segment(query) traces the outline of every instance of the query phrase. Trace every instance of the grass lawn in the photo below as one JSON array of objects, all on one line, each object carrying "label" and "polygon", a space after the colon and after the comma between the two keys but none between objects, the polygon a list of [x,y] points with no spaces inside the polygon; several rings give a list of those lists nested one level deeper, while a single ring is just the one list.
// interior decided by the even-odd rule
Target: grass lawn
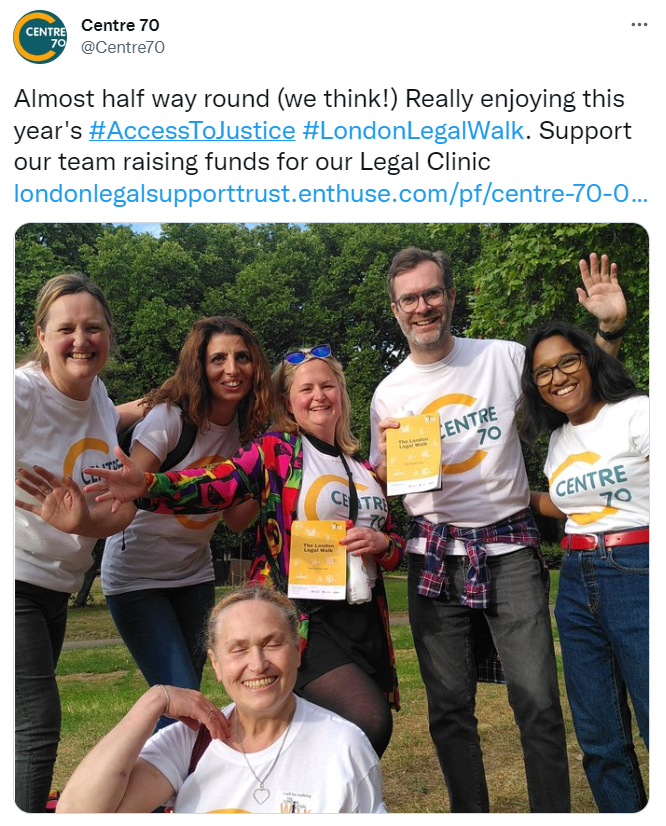
[{"label": "grass lawn", "polygon": [[[57,672],[63,707],[63,729],[53,785],[61,788],[81,758],[123,715],[146,688],[144,680],[123,645],[64,651]],[[409,626],[398,626],[393,629],[403,708],[396,716],[392,741],[382,761],[385,779],[385,799],[390,812],[442,812],[448,810],[448,799],[428,731],[426,701]],[[477,710],[490,792],[492,810],[496,812],[526,812],[528,807],[521,747],[504,686],[479,684]],[[67,640],[104,639],[118,636],[97,588],[94,606],[70,611]],[[570,714],[566,701],[559,660],[559,644],[556,640],[567,735],[574,812],[591,812],[595,810],[582,768],[582,757],[572,731]],[[406,612],[406,578],[387,577],[387,590],[392,611],[397,614]],[[211,668],[207,664],[202,689],[212,700],[222,706],[226,701],[224,691],[216,682]],[[636,731],[637,750],[646,783],[648,778],[648,757]],[[557,585],[557,572],[553,572],[552,578]]]}]

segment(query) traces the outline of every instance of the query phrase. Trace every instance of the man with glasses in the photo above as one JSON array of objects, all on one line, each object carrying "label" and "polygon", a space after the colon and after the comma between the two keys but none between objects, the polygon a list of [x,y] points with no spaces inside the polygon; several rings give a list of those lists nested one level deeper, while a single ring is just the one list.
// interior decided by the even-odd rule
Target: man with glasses
[{"label": "man with glasses", "polygon": [[[570,798],[565,734],[561,711],[547,594],[538,549],[538,535],[529,507],[529,486],[514,419],[525,349],[509,341],[457,338],[450,333],[455,294],[448,256],[411,247],[396,254],[387,275],[391,308],[409,345],[411,355],[378,386],[371,405],[372,437],[371,461],[381,478],[386,476],[385,429],[397,426],[396,417],[439,412],[442,437],[442,484],[439,490],[406,495],[403,503],[413,522],[408,544],[410,621],[428,700],[430,730],[448,789],[452,812],[489,812],[489,799],[475,714],[477,629],[490,630],[499,654],[523,748],[530,809],[534,812],[569,812]],[[618,352],[627,310],[614,266],[594,255],[580,266],[585,289],[578,288],[579,300],[598,320],[597,342],[613,355]]]}]

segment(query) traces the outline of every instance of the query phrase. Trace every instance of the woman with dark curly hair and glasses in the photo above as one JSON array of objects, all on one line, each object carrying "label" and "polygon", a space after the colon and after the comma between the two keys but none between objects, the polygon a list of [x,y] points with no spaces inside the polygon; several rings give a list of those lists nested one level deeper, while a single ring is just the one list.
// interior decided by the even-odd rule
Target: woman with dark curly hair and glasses
[{"label": "woman with dark curly hair and glasses", "polygon": [[[103,482],[91,489],[101,491],[100,501],[115,500],[114,507],[137,499],[140,508],[162,514],[210,514],[251,498],[260,503],[260,544],[250,578],[284,592],[288,589],[292,525],[295,521],[324,520],[347,522],[348,527],[339,552],[363,558],[371,580],[377,574],[367,602],[351,604],[346,598],[299,600],[303,657],[296,685],[297,694],[356,723],[365,732],[379,756],[386,749],[392,732],[391,704],[397,706],[397,684],[385,596],[380,569],[393,570],[400,562],[404,552],[404,541],[393,532],[385,495],[369,464],[358,456],[358,442],[350,431],[350,404],[342,367],[327,344],[288,352],[273,373],[274,406],[272,430],[237,452],[232,459],[204,468],[145,474],[119,450],[125,468],[117,474],[103,474]],[[75,522],[86,509],[77,489],[71,488],[67,505]]]},{"label": "woman with dark curly hair and glasses", "polygon": [[603,352],[587,334],[570,324],[552,321],[535,330],[527,344],[519,412],[522,439],[533,448],[540,433],[552,433],[544,470],[549,482],[549,493],[532,493],[531,506],[543,515],[566,519],[563,557],[556,611],[568,698],[587,777],[600,812],[638,812],[648,803],[633,743],[628,694],[643,738],[648,745],[649,728],[649,402],[617,360]]}]

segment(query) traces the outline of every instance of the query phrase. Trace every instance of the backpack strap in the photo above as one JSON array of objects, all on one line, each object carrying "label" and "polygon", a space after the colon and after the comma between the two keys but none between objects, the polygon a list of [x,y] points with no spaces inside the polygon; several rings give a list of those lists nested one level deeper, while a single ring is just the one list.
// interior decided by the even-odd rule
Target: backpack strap
[{"label": "backpack strap", "polygon": [[190,762],[188,769],[188,776],[194,772],[200,759],[209,745],[212,739],[210,732],[206,726],[201,723],[192,750]]},{"label": "backpack strap", "polygon": [[178,442],[174,448],[168,453],[160,467],[159,472],[166,472],[182,461],[190,451],[196,438],[198,431],[198,426],[185,418],[181,417],[182,423],[182,429]]},{"label": "backpack strap", "polygon": [[[198,431],[197,425],[181,416],[181,421],[182,427],[180,436],[176,445],[166,456],[159,468],[157,471],[162,473],[171,469],[182,461],[189,453],[195,441]],[[133,434],[137,424],[143,419],[141,419],[124,429],[118,435],[118,443],[123,452],[129,455]]]},{"label": "backpack strap", "polygon": [[[200,725],[193,747],[190,761],[187,773],[187,778],[194,772],[200,759],[203,755],[212,740],[211,734],[205,725],[201,724]],[[154,812],[174,813],[173,807],[169,805],[162,808],[155,809]]]}]

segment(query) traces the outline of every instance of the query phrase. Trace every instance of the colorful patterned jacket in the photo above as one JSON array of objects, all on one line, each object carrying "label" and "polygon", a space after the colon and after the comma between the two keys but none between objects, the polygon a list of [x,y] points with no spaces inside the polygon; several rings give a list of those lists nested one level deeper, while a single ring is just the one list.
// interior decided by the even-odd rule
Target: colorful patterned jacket
[{"label": "colorful patterned jacket", "polygon": [[[260,530],[261,540],[249,577],[286,593],[289,570],[289,557],[291,526],[296,517],[298,498],[302,483],[303,453],[301,435],[269,432],[238,451],[232,459],[203,469],[187,469],[160,474],[147,474],[149,497],[136,502],[141,508],[159,513],[202,513],[221,510],[246,499],[257,499],[260,504]],[[390,543],[386,554],[377,559],[379,567],[390,571],[398,566],[404,555],[404,540],[392,530],[391,518],[388,514],[385,531]],[[380,573],[375,586],[375,595],[382,614],[394,676],[394,691],[388,700],[398,708],[397,681],[385,591]],[[309,617],[307,602],[300,604],[302,649],[306,646]],[[373,472],[367,461],[361,460],[363,465]]]}]

